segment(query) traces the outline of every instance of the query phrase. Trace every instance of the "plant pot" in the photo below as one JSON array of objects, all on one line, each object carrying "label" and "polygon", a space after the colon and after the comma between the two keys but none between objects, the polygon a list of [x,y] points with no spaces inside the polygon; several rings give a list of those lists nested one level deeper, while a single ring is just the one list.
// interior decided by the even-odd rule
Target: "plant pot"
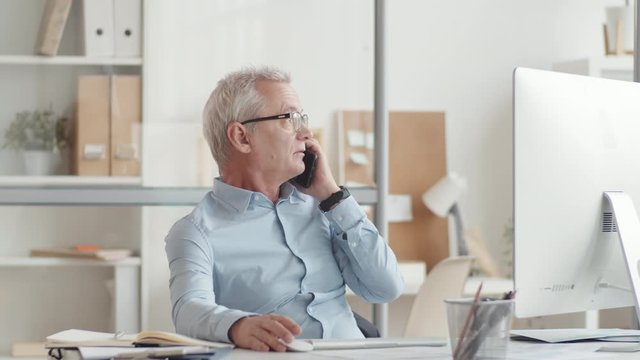
[{"label": "plant pot", "polygon": [[26,174],[30,176],[41,176],[54,175],[61,162],[61,158],[60,154],[49,151],[37,150],[25,150],[23,153],[24,165]]}]

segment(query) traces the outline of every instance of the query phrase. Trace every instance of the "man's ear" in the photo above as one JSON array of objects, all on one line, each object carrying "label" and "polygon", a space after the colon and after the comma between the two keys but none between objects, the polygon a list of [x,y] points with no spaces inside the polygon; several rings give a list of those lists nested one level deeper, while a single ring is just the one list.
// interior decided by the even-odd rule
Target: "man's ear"
[{"label": "man's ear", "polygon": [[239,123],[235,121],[230,123],[227,127],[227,137],[232,147],[238,151],[242,153],[249,153],[251,150],[251,145],[249,139],[249,135],[246,127]]}]

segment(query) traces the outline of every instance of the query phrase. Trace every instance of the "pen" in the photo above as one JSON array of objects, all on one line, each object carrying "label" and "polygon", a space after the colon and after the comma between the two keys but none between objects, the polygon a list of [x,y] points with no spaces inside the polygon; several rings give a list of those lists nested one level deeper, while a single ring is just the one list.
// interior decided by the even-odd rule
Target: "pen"
[{"label": "pen", "polygon": [[458,358],[458,354],[460,351],[461,346],[464,339],[467,335],[469,328],[470,323],[478,305],[480,298],[480,294],[483,284],[482,282],[481,282],[474,296],[474,299],[468,314],[467,315],[463,328],[453,352],[453,358],[457,360]]}]

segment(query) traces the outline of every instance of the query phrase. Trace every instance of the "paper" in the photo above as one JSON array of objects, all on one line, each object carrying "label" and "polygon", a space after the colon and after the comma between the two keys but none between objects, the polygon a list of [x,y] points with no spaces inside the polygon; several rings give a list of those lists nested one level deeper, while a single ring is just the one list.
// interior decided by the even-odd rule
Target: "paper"
[{"label": "paper", "polygon": [[370,132],[366,134],[365,145],[367,149],[373,150],[375,142],[374,135],[372,132]]},{"label": "paper", "polygon": [[387,220],[390,222],[409,222],[413,220],[411,198],[411,196],[407,194],[389,194],[387,200],[386,208],[387,210]]},{"label": "paper", "polygon": [[133,345],[154,346],[206,346],[212,348],[224,348],[233,347],[233,344],[201,340],[174,333],[161,331],[144,331],[137,334],[110,333],[106,333],[74,329],[70,329],[56,333],[47,337],[45,347],[49,348],[60,347],[81,347],[93,346],[104,347],[108,346],[113,347],[132,347]]},{"label": "paper", "polygon": [[369,162],[366,154],[357,152],[351,152],[350,157],[351,161],[359,165],[367,165]]},{"label": "paper", "polygon": [[136,354],[141,352],[140,348],[124,347],[78,347],[78,350],[83,360],[110,359],[115,357],[116,355],[128,353]]},{"label": "paper", "polygon": [[546,342],[551,343],[555,343],[582,340],[600,340],[615,341],[615,337],[635,337],[636,341],[640,341],[640,330],[616,329],[520,329],[520,330],[511,330],[511,336],[519,336]]},{"label": "paper", "polygon": [[73,329],[69,329],[46,337],[45,348],[68,348],[84,346],[99,347],[133,347],[132,342],[136,335],[116,336],[114,333],[105,333],[81,330]]},{"label": "paper", "polygon": [[542,359],[549,360],[575,360],[602,359],[604,354],[596,352],[600,345],[592,343],[548,344],[535,343],[529,342],[511,341],[509,345],[507,358],[515,360],[538,360]]},{"label": "paper", "polygon": [[356,130],[349,130],[347,133],[348,142],[349,146],[354,147],[364,147],[366,143],[366,141],[364,132]]}]

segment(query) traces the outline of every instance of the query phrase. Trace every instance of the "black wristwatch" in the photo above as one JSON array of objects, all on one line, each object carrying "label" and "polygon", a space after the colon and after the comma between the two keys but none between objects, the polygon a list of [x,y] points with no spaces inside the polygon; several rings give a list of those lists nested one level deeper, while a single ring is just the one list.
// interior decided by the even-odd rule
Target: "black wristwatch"
[{"label": "black wristwatch", "polygon": [[337,191],[332,194],[326,199],[319,203],[319,207],[323,212],[327,212],[334,206],[351,195],[349,191],[343,186],[339,186],[340,190]]}]

